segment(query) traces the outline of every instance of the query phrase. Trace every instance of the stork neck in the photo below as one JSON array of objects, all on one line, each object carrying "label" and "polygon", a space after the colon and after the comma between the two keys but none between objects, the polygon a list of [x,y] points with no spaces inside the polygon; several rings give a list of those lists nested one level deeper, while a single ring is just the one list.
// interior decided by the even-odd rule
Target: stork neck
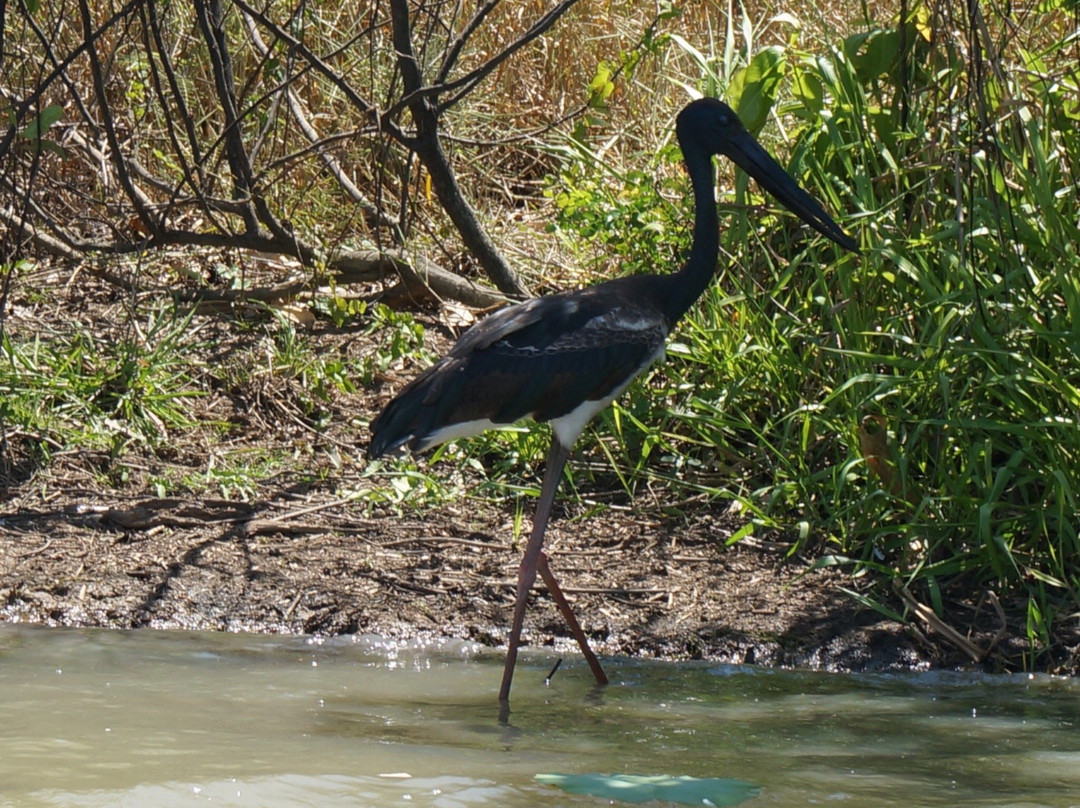
[{"label": "stork neck", "polygon": [[680,270],[673,276],[674,286],[669,302],[669,321],[672,326],[693,304],[711,283],[715,273],[719,251],[718,217],[713,178],[713,168],[711,156],[707,151],[689,144],[683,144],[684,159],[691,182],[694,199],[694,225],[692,246],[688,258]]}]

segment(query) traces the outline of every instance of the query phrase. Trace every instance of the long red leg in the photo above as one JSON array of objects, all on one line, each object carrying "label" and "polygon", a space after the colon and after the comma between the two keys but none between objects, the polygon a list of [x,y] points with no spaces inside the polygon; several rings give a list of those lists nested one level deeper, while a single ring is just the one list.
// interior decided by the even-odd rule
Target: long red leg
[{"label": "long red leg", "polygon": [[538,570],[568,625],[592,671],[598,685],[607,685],[609,681],[598,660],[590,647],[586,636],[575,616],[571,606],[564,595],[551,570],[546,553],[541,552],[538,561]]},{"label": "long red leg", "polygon": [[541,492],[534,517],[532,531],[520,566],[515,606],[502,682],[498,699],[503,702],[508,701],[520,640],[529,591],[535,582],[546,527],[564,466],[570,453],[570,448],[562,446],[557,438],[553,438],[543,478]]}]

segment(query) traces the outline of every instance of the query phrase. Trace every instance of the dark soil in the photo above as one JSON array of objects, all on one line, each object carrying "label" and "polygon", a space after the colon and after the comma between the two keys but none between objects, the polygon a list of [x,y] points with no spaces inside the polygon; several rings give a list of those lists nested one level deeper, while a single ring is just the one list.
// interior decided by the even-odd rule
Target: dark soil
[{"label": "dark soil", "polygon": [[[26,485],[6,502],[0,520],[0,619],[65,626],[141,627],[328,634],[368,633],[397,638],[457,637],[496,647],[504,643],[512,609],[519,550],[511,546],[513,509],[477,506],[431,508],[420,517],[370,516],[350,498],[329,490],[282,491],[257,502],[152,498],[87,486],[87,475],[54,467],[48,485]],[[908,670],[973,664],[942,637],[880,617],[841,590],[853,582],[836,570],[811,570],[803,560],[786,558],[786,547],[752,540],[724,546],[740,520],[728,514],[702,511],[689,521],[672,522],[627,511],[610,510],[576,520],[558,519],[550,526],[547,543],[554,568],[599,653],[673,659],[697,659],[838,670]],[[986,609],[961,611],[964,632],[980,647],[995,649],[984,666],[1005,669],[1020,649]],[[542,587],[527,616],[526,639],[530,645],[569,647],[568,631]]]},{"label": "dark soil", "polygon": [[[333,400],[317,428],[297,378],[255,377],[224,385],[220,372],[208,383],[200,417],[232,426],[224,439],[199,432],[171,435],[166,447],[140,449],[134,441],[118,456],[83,450],[53,451],[46,463],[36,447],[42,437],[7,430],[7,492],[0,509],[0,619],[65,626],[177,628],[264,632],[371,633],[398,638],[451,636],[494,646],[504,645],[512,608],[519,551],[512,543],[515,503],[475,499],[399,513],[364,503],[363,425],[400,381]],[[1019,620],[993,602],[951,601],[944,622],[985,654],[978,665],[935,627],[916,618],[907,626],[864,608],[842,590],[855,584],[837,569],[811,571],[808,558],[788,557],[788,546],[750,539],[728,547],[725,541],[743,525],[740,516],[715,508],[684,509],[678,521],[657,516],[640,503],[585,514],[583,505],[561,505],[546,540],[555,571],[599,653],[841,670],[892,670],[966,666],[1014,670],[1021,660],[1023,634]],[[218,453],[249,450],[254,457],[270,452],[294,458],[295,468],[269,475],[237,501],[215,501],[199,494],[163,499],[153,497],[151,479],[211,468]],[[105,335],[121,321],[127,294],[85,279],[62,309]],[[209,316],[196,323],[209,367],[258,353],[258,329],[237,329]],[[527,615],[525,639],[531,646],[569,646],[567,629],[541,586]],[[6,325],[9,334],[43,327],[57,301],[33,302],[15,296]],[[324,350],[352,356],[372,348],[359,334],[326,329],[309,337]],[[1067,647],[1057,669],[1077,666]],[[902,612],[900,599],[885,600]]]},{"label": "dark soil", "polygon": [[[6,620],[65,625],[325,633],[373,633],[392,637],[453,636],[496,646],[504,641],[513,603],[518,552],[509,545],[511,523],[505,513],[443,508],[419,518],[360,517],[342,500],[322,493],[258,503],[148,499],[121,501],[105,492],[45,498],[29,492],[8,503],[0,534],[0,612]],[[625,513],[610,512],[575,522],[553,524],[548,541],[553,566],[600,653],[847,669],[907,669],[942,661],[932,648],[920,647],[900,625],[859,610],[837,587],[846,582],[839,573],[807,572],[799,561],[785,563],[776,548],[743,544],[724,548],[736,521],[706,512],[688,524],[673,524]],[[526,635],[530,644],[564,643],[568,634],[551,600],[541,591],[529,613]]]}]

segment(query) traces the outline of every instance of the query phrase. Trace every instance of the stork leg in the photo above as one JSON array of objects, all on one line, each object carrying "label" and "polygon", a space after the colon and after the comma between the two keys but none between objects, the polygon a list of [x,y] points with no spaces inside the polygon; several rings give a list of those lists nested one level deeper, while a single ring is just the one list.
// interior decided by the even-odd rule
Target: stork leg
[{"label": "stork leg", "polygon": [[515,607],[508,644],[508,649],[499,696],[499,700],[504,702],[508,700],[515,667],[529,592],[535,581],[546,529],[563,469],[570,453],[570,447],[563,447],[558,439],[553,437],[548,455],[539,498],[534,516],[532,530],[520,565]]},{"label": "stork leg", "polygon": [[546,553],[540,552],[538,570],[581,649],[584,656],[589,665],[598,685],[607,685],[609,681],[598,660],[589,645],[587,638],[555,578],[550,568]]},{"label": "stork leg", "polygon": [[598,683],[607,684],[607,678],[589,647],[589,642],[573,614],[543,554],[543,538],[555,499],[555,493],[571,450],[553,437],[548,454],[548,462],[544,471],[536,513],[532,518],[532,532],[526,545],[521,567],[517,571],[517,600],[514,604],[514,618],[510,628],[510,640],[507,649],[507,663],[502,670],[502,685],[499,689],[499,701],[508,701],[510,697],[510,685],[514,677],[514,666],[517,662],[517,647],[522,641],[522,626],[525,621],[525,608],[528,603],[529,592],[537,578],[537,569],[541,572],[558,605],[589,662]]}]

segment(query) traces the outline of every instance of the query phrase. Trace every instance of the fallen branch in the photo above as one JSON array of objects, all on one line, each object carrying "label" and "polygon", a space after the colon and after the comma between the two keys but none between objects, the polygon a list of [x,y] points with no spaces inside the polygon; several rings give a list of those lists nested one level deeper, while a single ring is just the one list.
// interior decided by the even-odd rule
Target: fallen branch
[{"label": "fallen branch", "polygon": [[[400,255],[374,251],[352,251],[342,254],[328,263],[324,280],[333,282],[339,286],[358,283],[370,283],[397,279],[404,294],[415,301],[452,300],[477,308],[490,308],[508,303],[507,298],[494,291],[477,285],[422,258],[411,259],[420,266],[415,266]],[[204,290],[180,295],[180,299],[198,304],[202,308],[229,307],[239,302],[257,302],[269,305],[279,305],[294,299],[313,288],[310,279],[299,278],[271,286],[248,289]]]},{"label": "fallen branch", "polygon": [[982,662],[986,657],[988,653],[970,641],[956,630],[939,618],[933,610],[915,599],[906,586],[894,579],[893,588],[904,603],[914,614],[948,642],[971,657],[974,662]]},{"label": "fallen branch", "polygon": [[[339,254],[328,262],[326,279],[342,285],[396,280],[410,297],[417,299],[453,300],[476,308],[490,308],[508,303],[507,298],[493,290],[482,287],[421,257],[406,258],[402,255],[372,250],[357,250]],[[208,310],[229,307],[241,300],[276,305],[292,300],[313,287],[308,278],[298,278],[275,285],[250,289],[213,290],[209,289],[177,293],[178,299],[204,306]],[[23,234],[44,252],[79,263],[97,246],[92,243],[68,244],[29,222],[9,207],[0,209],[0,222]],[[283,245],[270,238],[248,246],[261,252],[293,255],[297,244]],[[130,290],[131,281],[115,273],[91,267],[87,270],[111,284]],[[177,244],[191,243],[199,235],[178,231],[166,231],[162,238]],[[218,236],[221,243],[214,243],[213,234],[206,234],[207,246],[226,247],[233,237]],[[301,250],[310,251],[309,247],[300,243]]]}]

